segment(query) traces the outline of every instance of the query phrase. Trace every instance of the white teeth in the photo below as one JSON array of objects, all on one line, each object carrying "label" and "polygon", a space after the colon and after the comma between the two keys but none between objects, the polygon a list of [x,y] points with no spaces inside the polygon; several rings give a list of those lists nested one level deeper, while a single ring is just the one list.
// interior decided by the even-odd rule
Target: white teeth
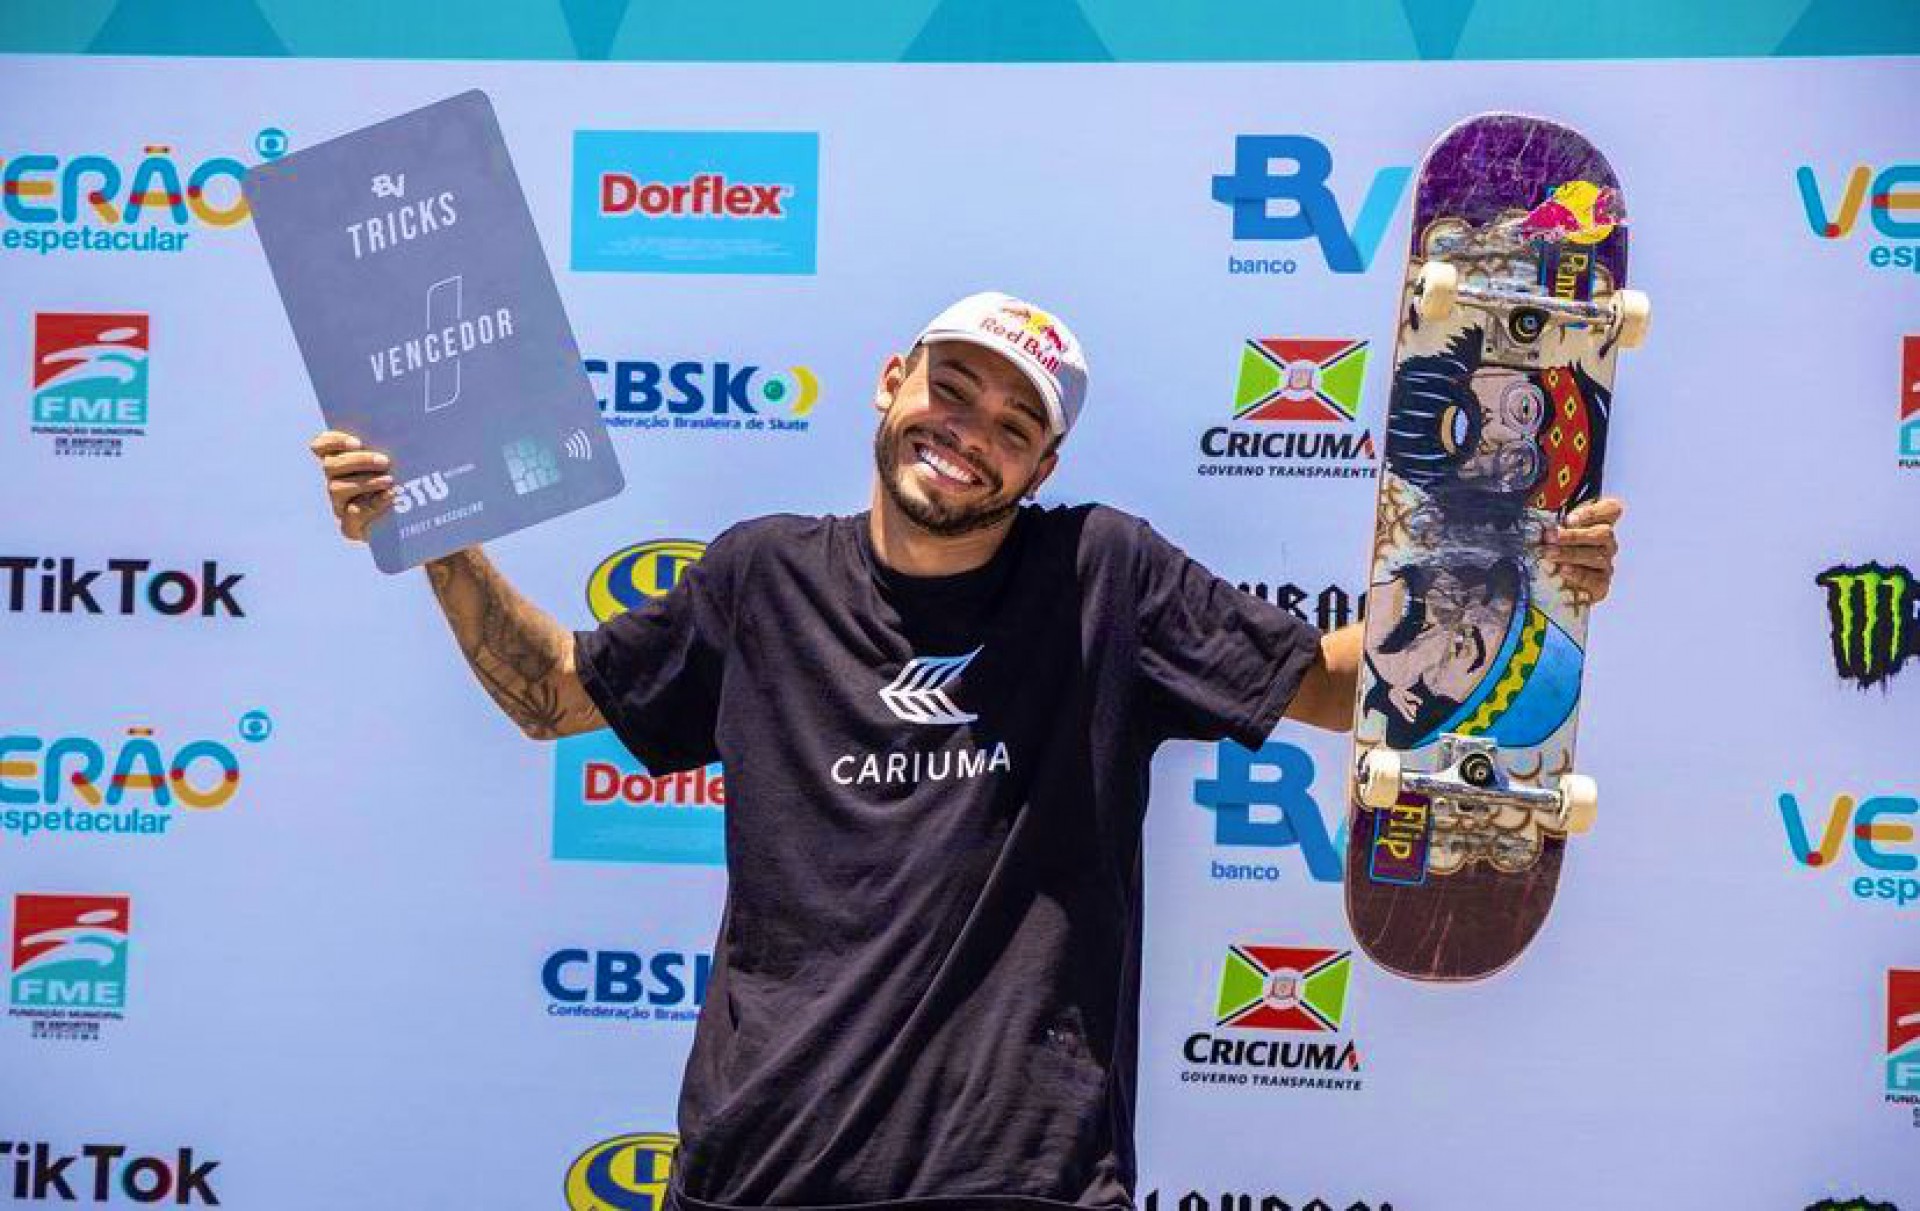
[{"label": "white teeth", "polygon": [[941,457],[929,447],[921,446],[917,448],[921,460],[937,472],[945,477],[970,486],[976,482],[976,477],[961,466]]}]

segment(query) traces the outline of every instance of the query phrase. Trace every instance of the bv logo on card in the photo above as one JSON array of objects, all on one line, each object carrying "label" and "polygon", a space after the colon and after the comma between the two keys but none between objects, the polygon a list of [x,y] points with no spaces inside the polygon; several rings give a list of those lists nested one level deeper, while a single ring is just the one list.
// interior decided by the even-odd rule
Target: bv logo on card
[{"label": "bv logo on card", "polygon": [[244,183],[258,231],[327,423],[394,457],[396,508],[369,535],[377,565],[391,573],[613,496],[624,486],[588,378],[490,103],[482,92],[472,91],[252,169]]},{"label": "bv logo on card", "polygon": [[816,133],[601,131],[577,131],[574,142],[572,268],[585,271],[676,273],[814,274],[816,266],[819,139]]}]

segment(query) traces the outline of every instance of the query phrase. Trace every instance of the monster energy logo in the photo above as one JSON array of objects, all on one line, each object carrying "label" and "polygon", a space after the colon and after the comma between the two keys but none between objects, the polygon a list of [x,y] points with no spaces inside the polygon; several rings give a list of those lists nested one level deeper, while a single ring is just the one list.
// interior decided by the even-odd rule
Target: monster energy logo
[{"label": "monster energy logo", "polygon": [[1827,589],[1833,653],[1837,674],[1864,687],[1884,684],[1915,651],[1914,635],[1920,624],[1914,616],[1914,577],[1905,567],[1870,564],[1829,569],[1815,578]]}]

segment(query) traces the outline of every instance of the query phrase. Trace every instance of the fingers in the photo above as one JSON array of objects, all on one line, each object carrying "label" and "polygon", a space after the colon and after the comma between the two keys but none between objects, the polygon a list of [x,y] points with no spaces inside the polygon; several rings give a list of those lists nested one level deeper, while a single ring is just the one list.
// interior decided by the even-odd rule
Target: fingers
[{"label": "fingers", "polygon": [[352,541],[364,541],[371,525],[391,509],[393,502],[393,494],[391,490],[369,494],[348,502],[336,509],[342,535]]},{"label": "fingers", "polygon": [[394,479],[388,475],[373,476],[357,476],[332,478],[328,480],[327,489],[336,512],[361,497],[379,493],[390,494],[389,490],[394,486]]},{"label": "fingers", "polygon": [[1617,498],[1604,497],[1583,504],[1570,511],[1565,520],[1566,525],[1575,527],[1615,525],[1624,517],[1625,503]]},{"label": "fingers", "polygon": [[355,451],[332,454],[322,459],[323,472],[330,479],[337,477],[383,473],[391,469],[391,460],[387,455],[372,451]]},{"label": "fingers", "polygon": [[309,449],[318,458],[324,458],[332,454],[361,449],[363,444],[353,435],[337,430],[328,430],[322,432],[310,441]]},{"label": "fingers", "polygon": [[1604,600],[1610,591],[1611,581],[1610,574],[1585,568],[1573,567],[1560,567],[1558,573],[1569,599],[1577,604],[1590,605]]}]

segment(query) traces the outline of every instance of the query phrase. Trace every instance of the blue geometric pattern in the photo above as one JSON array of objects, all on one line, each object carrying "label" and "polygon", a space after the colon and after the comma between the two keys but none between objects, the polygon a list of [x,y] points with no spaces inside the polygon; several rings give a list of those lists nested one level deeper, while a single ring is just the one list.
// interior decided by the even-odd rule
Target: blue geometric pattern
[{"label": "blue geometric pattern", "polygon": [[1920,4],[1913,0],[1609,0],[1592,8],[1543,6],[1536,0],[1326,0],[1310,6],[1263,0],[849,0],[829,6],[769,0],[477,0],[456,7],[439,0],[66,0],[44,3],[0,2],[0,52],[450,58],[896,62],[1288,61],[1863,55],[1920,54]]}]

